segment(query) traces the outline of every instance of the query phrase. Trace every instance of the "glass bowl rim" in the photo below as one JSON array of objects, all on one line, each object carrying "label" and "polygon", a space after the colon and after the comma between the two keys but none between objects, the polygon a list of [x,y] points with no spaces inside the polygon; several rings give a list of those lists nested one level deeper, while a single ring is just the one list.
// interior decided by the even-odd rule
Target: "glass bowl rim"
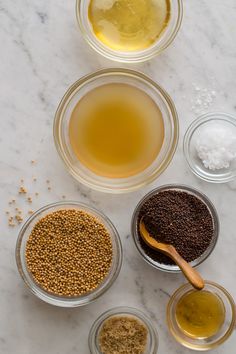
[{"label": "glass bowl rim", "polygon": [[[77,181],[88,187],[101,192],[117,194],[132,192],[141,188],[147,185],[153,181],[164,172],[172,160],[178,145],[179,137],[179,123],[178,114],[174,102],[168,93],[158,84],[140,71],[123,68],[109,68],[105,69],[102,69],[83,76],[72,84],[65,93],[58,106],[55,114],[53,128],[54,141],[58,154],[67,170]],[[63,110],[70,100],[71,96],[82,87],[92,81],[105,77],[111,77],[116,75],[120,76],[133,78],[150,86],[152,90],[157,92],[163,104],[169,111],[169,116],[172,126],[171,135],[168,150],[161,163],[160,168],[156,167],[148,176],[140,177],[141,179],[132,183],[132,181],[126,182],[128,180],[123,178],[122,183],[117,188],[110,183],[111,179],[104,179],[107,181],[103,183],[102,182],[98,183],[95,179],[89,181],[85,178],[74,171],[71,164],[67,161],[66,154],[62,145],[60,135],[63,118]],[[145,169],[141,174],[147,170]]]},{"label": "glass bowl rim", "polygon": [[224,343],[230,336],[234,330],[236,325],[236,306],[233,298],[229,292],[222,286],[215,282],[207,280],[205,280],[205,284],[217,289],[222,292],[229,302],[232,314],[231,322],[228,329],[224,335],[214,342],[208,345],[202,345],[196,344],[192,346],[188,345],[188,342],[186,341],[183,342],[180,336],[176,335],[172,325],[172,316],[171,307],[177,296],[182,293],[185,294],[189,289],[193,289],[189,283],[182,284],[178,289],[177,288],[171,296],[168,302],[166,310],[166,316],[168,328],[171,333],[176,340],[178,342],[184,346],[192,350],[205,351],[213,349]]},{"label": "glass bowl rim", "polygon": [[154,324],[152,320],[142,311],[136,308],[127,306],[116,306],[100,314],[97,318],[93,323],[90,330],[88,338],[89,347],[91,353],[96,354],[101,354],[95,343],[98,333],[98,332],[102,325],[108,318],[112,318],[113,316],[122,315],[129,315],[135,317],[139,320],[146,325],[150,337],[153,344],[152,345],[150,354],[156,354],[158,349],[159,343],[159,338],[158,333]]},{"label": "glass bowl rim", "polygon": [[169,265],[169,269],[164,268],[161,263],[155,261],[150,259],[142,249],[138,241],[138,236],[136,231],[137,219],[139,211],[142,206],[151,196],[163,191],[168,190],[178,190],[192,194],[201,200],[207,207],[212,217],[214,225],[214,233],[210,244],[203,254],[196,259],[190,263],[193,267],[197,267],[207,259],[213,251],[217,243],[220,231],[220,222],[219,217],[217,211],[215,207],[209,198],[203,193],[199,190],[191,186],[183,184],[165,184],[157,187],[153,189],[143,196],[138,203],[133,212],[131,222],[131,234],[136,248],[144,261],[156,269],[169,273],[182,273],[178,266],[173,266]]},{"label": "glass bowl rim", "polygon": [[[76,0],[76,5],[75,7],[77,23],[82,34],[87,43],[98,53],[111,60],[122,63],[137,63],[144,62],[153,58],[161,53],[173,42],[179,31],[183,20],[183,16],[184,10],[183,0],[170,0],[175,1],[178,7],[177,19],[175,24],[170,34],[163,45],[159,49],[158,47],[159,39],[149,48],[132,53],[133,52],[120,52],[113,49],[109,48],[104,45],[100,44],[98,40],[94,43],[91,39],[87,31],[82,22],[81,15],[80,7],[81,3],[86,0]],[[127,57],[122,56],[122,53],[128,55]]]},{"label": "glass bowl rim", "polygon": [[[116,280],[120,272],[123,258],[123,252],[121,240],[117,230],[109,218],[99,210],[84,203],[75,201],[65,200],[67,201],[61,201],[48,204],[40,208],[25,221],[20,230],[16,241],[15,252],[15,258],[18,271],[26,286],[36,297],[45,302],[60,307],[77,307],[89,304],[97,299],[105,293],[113,284]],[[23,244],[23,240],[27,231],[30,226],[34,227],[36,219],[45,212],[56,211],[55,209],[62,207],[68,208],[73,209],[74,208],[85,210],[93,216],[97,218],[103,223],[105,227],[109,226],[110,236],[112,241],[115,246],[115,251],[113,251],[113,256],[114,268],[112,272],[108,274],[104,281],[102,288],[98,288],[91,292],[82,296],[69,297],[59,296],[50,293],[41,288],[32,278],[29,284],[28,278],[30,274],[27,269],[26,265],[26,261],[24,257],[22,262],[21,249]],[[22,265],[25,264],[25,271]]]},{"label": "glass bowl rim", "polygon": [[236,116],[224,112],[218,111],[213,112],[205,113],[197,117],[189,126],[186,131],[184,135],[183,142],[183,150],[186,162],[188,166],[192,173],[201,179],[208,182],[215,183],[226,183],[231,181],[235,179],[236,175],[236,170],[226,177],[221,177],[220,179],[216,179],[213,174],[209,177],[204,175],[196,169],[191,157],[189,149],[189,145],[194,134],[200,127],[206,123],[213,121],[222,121],[227,122],[232,124],[236,127]]}]

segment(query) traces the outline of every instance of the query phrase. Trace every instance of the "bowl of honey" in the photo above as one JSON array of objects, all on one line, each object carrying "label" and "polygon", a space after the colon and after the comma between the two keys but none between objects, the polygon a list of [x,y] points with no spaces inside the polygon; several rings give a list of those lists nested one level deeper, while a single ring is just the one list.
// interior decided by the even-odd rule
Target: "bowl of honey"
[{"label": "bowl of honey", "polygon": [[183,14],[183,7],[182,0],[77,0],[76,9],[76,13],[79,26],[84,37],[91,47],[101,54],[109,59],[121,62],[139,62],[147,60],[158,54],[171,44],[178,32],[181,25]]},{"label": "bowl of honey", "polygon": [[59,154],[68,170],[75,179],[91,188],[104,192],[119,193],[133,191],[151,182],[165,170],[174,155],[178,140],[178,118],[174,104],[169,95],[157,84],[141,73],[135,71],[122,69],[106,69],[88,75],[75,82],[64,95],[55,114],[54,127],[54,136],[55,144]]},{"label": "bowl of honey", "polygon": [[236,309],[234,301],[231,295],[220,285],[210,281],[205,281],[205,287],[201,291],[193,289],[189,283],[182,286],[172,295],[167,307],[167,321],[170,332],[179,343],[190,349],[198,351],[206,351],[217,347],[226,341],[230,336],[235,328],[236,322]]}]

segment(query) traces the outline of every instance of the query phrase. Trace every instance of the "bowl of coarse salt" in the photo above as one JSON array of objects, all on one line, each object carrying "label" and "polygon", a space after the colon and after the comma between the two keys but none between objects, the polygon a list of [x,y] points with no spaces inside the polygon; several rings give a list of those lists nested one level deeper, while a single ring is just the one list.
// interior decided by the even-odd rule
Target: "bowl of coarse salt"
[{"label": "bowl of coarse salt", "polygon": [[183,145],[184,153],[185,157],[190,168],[193,173],[205,181],[216,183],[223,183],[228,182],[236,178],[236,117],[220,112],[215,112],[202,115],[195,120],[189,127],[185,133]]}]

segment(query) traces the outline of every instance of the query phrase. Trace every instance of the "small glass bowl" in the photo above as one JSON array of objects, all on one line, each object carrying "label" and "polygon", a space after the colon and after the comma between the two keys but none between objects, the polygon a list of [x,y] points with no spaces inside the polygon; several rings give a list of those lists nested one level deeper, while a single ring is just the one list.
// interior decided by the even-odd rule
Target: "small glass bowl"
[{"label": "small glass bowl", "polygon": [[[122,248],[119,236],[114,226],[108,218],[99,211],[84,204],[71,201],[61,202],[50,204],[40,209],[31,216],[22,227],[17,240],[15,253],[18,270],[25,283],[32,293],[42,300],[50,304],[61,307],[76,307],[85,305],[90,303],[105,293],[109,289],[116,279],[120,271],[122,260]],[[92,215],[102,222],[108,231],[109,231],[112,242],[113,250],[113,261],[108,275],[98,287],[93,291],[81,296],[69,297],[65,297],[53,294],[46,291],[37,284],[31,275],[27,267],[27,261],[26,263],[25,253],[27,241],[36,223],[42,218],[48,214],[62,209],[74,209],[81,210]]]},{"label": "small glass bowl", "polygon": [[180,28],[182,22],[183,14],[183,5],[182,0],[171,0],[171,16],[170,21],[167,27],[163,32],[155,43],[151,46],[143,50],[135,51],[121,51],[115,50],[109,47],[104,44],[98,39],[94,33],[90,22],[88,16],[88,9],[90,0],[77,0],[76,7],[76,14],[78,23],[82,33],[85,39],[93,49],[108,59],[120,62],[130,63],[134,63],[146,61],[159,54],[166,48],[170,45],[176,36]]},{"label": "small glass bowl", "polygon": [[207,207],[211,215],[213,222],[214,227],[214,231],[212,239],[210,244],[203,254],[199,257],[191,262],[190,263],[191,267],[195,267],[199,265],[207,259],[214,249],[218,239],[219,231],[219,220],[216,209],[208,198],[202,193],[194,188],[183,185],[173,184],[158,187],[147,194],[143,197],[136,207],[133,214],[131,224],[131,233],[136,247],[138,251],[144,260],[149,264],[155,268],[163,271],[175,273],[177,272],[181,272],[180,268],[176,265],[169,265],[153,260],[143,249],[140,243],[140,240],[138,228],[138,218],[140,210],[144,203],[150,198],[160,192],[171,190],[174,190],[186,192],[196,197],[202,201]]},{"label": "small glass bowl", "polygon": [[91,354],[102,354],[99,348],[99,333],[101,329],[104,322],[109,318],[117,316],[127,316],[138,320],[147,328],[148,332],[148,339],[147,346],[146,350],[144,354],[156,354],[158,347],[158,335],[155,327],[151,320],[144,314],[140,311],[134,308],[126,307],[117,307],[103,313],[93,324],[89,334],[89,339],[88,339],[90,351]]},{"label": "small glass bowl", "polygon": [[189,127],[186,132],[184,137],[183,148],[185,157],[189,167],[194,174],[200,178],[206,181],[214,183],[225,183],[235,179],[236,175],[236,161],[232,162],[229,168],[226,168],[218,170],[211,170],[205,167],[202,162],[198,156],[196,151],[195,144],[201,130],[208,126],[210,127],[211,125],[216,123],[224,127],[228,127],[235,132],[236,137],[236,118],[228,114],[220,112],[214,112],[202,115],[195,120],[193,122]]},{"label": "small glass bowl", "polygon": [[[178,141],[178,116],[173,102],[169,96],[163,89],[150,79],[141,73],[126,69],[105,69],[86,76],[77,81],[71,86],[62,99],[55,115],[54,126],[54,139],[57,150],[65,165],[70,174],[77,180],[91,188],[104,192],[119,193],[131,192],[144,186],[151,182],[161,174],[167,167],[171,161],[176,149]],[[161,150],[153,163],[139,174],[126,178],[108,178],[97,175],[87,168],[79,161],[70,145],[68,127],[72,111],[80,99],[88,92],[102,85],[113,83],[126,83],[134,86],[146,92],[155,102],[161,111],[163,118],[165,133],[163,144]]]},{"label": "small glass bowl", "polygon": [[209,291],[217,295],[222,301],[224,305],[225,309],[225,320],[223,324],[218,333],[211,337],[203,339],[204,338],[192,338],[186,335],[180,328],[177,323],[175,313],[176,315],[176,306],[181,297],[192,289],[192,287],[189,283],[182,286],[174,292],[170,300],[167,307],[167,322],[169,329],[171,333],[178,342],[184,346],[190,349],[200,351],[205,351],[210,350],[217,347],[227,340],[232,333],[235,327],[236,323],[236,310],[234,301],[230,294],[221,286],[213,282],[209,281],[205,281],[205,286],[204,290]]}]

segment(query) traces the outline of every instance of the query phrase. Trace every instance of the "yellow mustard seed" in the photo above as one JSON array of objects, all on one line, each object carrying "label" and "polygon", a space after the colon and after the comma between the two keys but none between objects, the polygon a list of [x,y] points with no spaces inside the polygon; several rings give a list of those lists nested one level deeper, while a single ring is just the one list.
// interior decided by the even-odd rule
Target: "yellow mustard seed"
[{"label": "yellow mustard seed", "polygon": [[69,209],[67,210],[61,210],[48,214],[37,222],[32,231],[27,242],[25,255],[28,268],[36,282],[45,290],[54,294],[68,297],[82,295],[92,291],[98,287],[107,275],[111,267],[113,254],[111,237],[108,231],[102,223],[95,217],[81,210]]},{"label": "yellow mustard seed", "polygon": [[21,194],[27,194],[27,190],[24,186],[20,186],[18,193]]}]

